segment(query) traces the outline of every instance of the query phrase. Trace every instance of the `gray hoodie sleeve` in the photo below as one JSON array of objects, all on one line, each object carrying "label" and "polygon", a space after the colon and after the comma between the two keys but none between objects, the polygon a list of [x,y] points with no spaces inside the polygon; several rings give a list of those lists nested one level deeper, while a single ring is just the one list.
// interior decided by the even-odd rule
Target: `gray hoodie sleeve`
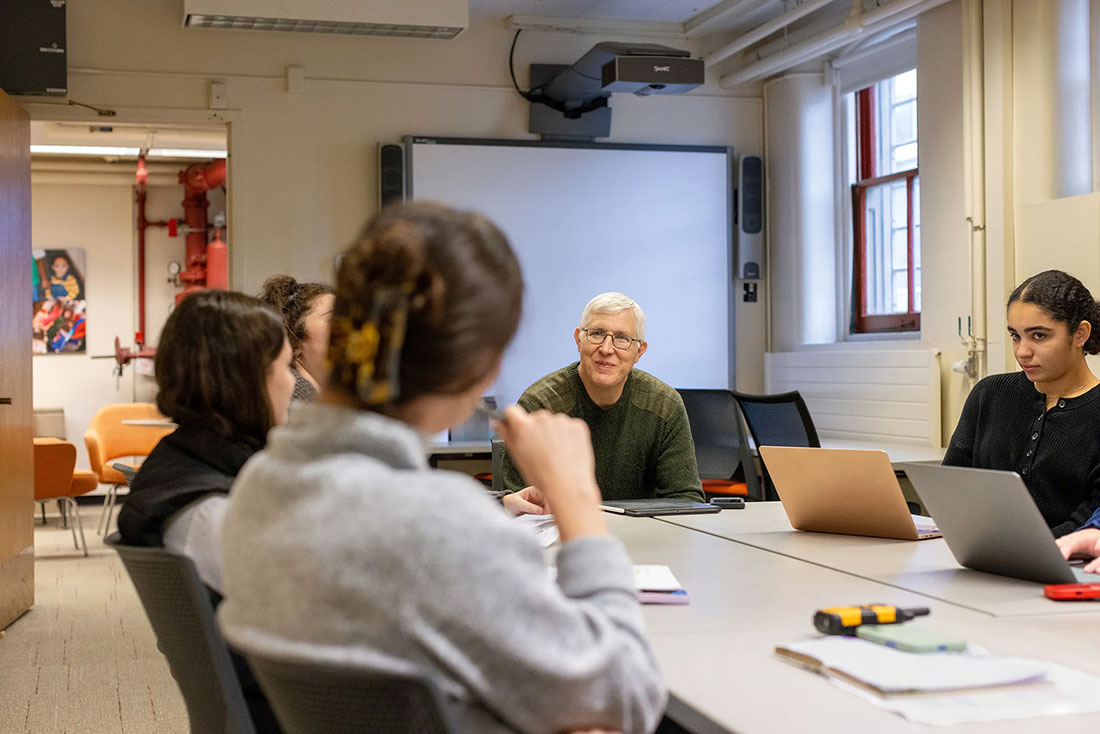
[{"label": "gray hoodie sleeve", "polygon": [[[486,512],[478,511],[476,519],[461,511],[446,514],[446,523],[455,527],[435,528],[438,541],[420,560],[416,603],[405,606],[408,626],[426,654],[454,676],[509,726],[524,732],[558,732],[572,728],[600,726],[629,733],[653,731],[664,709],[666,696],[658,667],[647,641],[634,588],[632,564],[620,543],[610,536],[589,536],[565,543],[558,556],[557,583],[550,578],[538,544],[490,505],[493,516],[486,522]],[[455,588],[455,578],[464,579],[459,593],[431,593],[430,589]]]}]

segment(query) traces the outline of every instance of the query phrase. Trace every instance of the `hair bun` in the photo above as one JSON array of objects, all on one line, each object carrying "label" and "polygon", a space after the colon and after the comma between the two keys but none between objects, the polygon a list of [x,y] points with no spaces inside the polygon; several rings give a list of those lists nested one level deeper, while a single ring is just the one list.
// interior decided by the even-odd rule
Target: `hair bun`
[{"label": "hair bun", "polygon": [[297,295],[299,285],[295,278],[286,274],[276,274],[268,278],[261,288],[260,298],[281,310],[285,307],[285,304],[294,299]]}]

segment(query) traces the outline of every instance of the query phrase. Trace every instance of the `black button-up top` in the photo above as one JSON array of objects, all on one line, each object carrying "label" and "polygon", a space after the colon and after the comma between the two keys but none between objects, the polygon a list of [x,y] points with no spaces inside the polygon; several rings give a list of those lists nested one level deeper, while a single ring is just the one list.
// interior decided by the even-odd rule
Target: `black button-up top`
[{"label": "black button-up top", "polygon": [[1061,399],[1048,412],[1045,394],[1039,393],[1023,372],[992,375],[980,381],[969,395],[944,460],[945,465],[1015,471],[1021,475],[1042,514],[1056,536],[1071,532],[1087,522],[1100,505],[1100,385],[1078,397]]}]

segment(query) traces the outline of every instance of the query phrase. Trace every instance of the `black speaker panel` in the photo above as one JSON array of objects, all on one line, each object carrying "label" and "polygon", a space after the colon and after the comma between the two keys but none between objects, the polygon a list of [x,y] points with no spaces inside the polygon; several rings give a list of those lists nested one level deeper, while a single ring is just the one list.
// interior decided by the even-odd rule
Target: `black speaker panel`
[{"label": "black speaker panel", "polygon": [[12,95],[64,96],[67,92],[66,0],[0,0],[0,88]]},{"label": "black speaker panel", "polygon": [[744,232],[750,234],[756,234],[762,231],[763,223],[762,219],[763,201],[763,182],[762,159],[756,156],[746,156],[742,162],[740,193],[742,201],[742,211],[741,226]]},{"label": "black speaker panel", "polygon": [[379,151],[379,197],[380,205],[384,206],[393,201],[402,201],[405,197],[405,171],[404,150],[402,146],[393,144],[382,144]]}]

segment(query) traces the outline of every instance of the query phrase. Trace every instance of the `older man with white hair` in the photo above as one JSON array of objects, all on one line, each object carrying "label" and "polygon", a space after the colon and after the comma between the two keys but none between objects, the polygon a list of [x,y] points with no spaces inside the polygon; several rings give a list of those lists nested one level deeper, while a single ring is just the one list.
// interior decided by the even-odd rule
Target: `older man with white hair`
[{"label": "older man with white hair", "polygon": [[[544,409],[583,419],[589,426],[595,454],[597,481],[604,499],[675,497],[703,501],[703,496],[686,409],[676,390],[635,366],[647,349],[644,312],[634,300],[620,293],[611,292],[598,295],[586,305],[574,336],[580,360],[535,381],[520,397],[518,404],[529,411]],[[545,512],[538,488],[528,486],[506,452],[502,459],[503,487],[510,493],[501,497],[505,507],[515,514]]]}]

